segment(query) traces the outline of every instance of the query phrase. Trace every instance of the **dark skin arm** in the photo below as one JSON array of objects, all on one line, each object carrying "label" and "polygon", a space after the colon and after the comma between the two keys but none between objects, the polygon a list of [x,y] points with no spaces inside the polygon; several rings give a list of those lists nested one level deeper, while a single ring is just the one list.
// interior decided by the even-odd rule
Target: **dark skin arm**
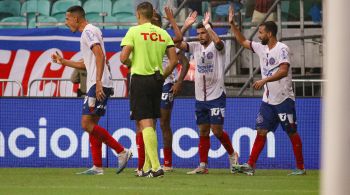
[{"label": "dark skin arm", "polygon": [[183,40],[183,36],[177,24],[172,11],[169,7],[165,7],[164,9],[166,14],[166,18],[170,23],[174,31],[175,37],[172,38],[174,43],[177,43],[182,41]]},{"label": "dark skin arm", "polygon": [[177,81],[173,86],[172,89],[174,96],[175,96],[181,92],[182,84],[183,81],[185,77],[186,76],[189,69],[189,61],[181,51],[177,56],[178,56],[179,61],[182,66],[181,72]]}]

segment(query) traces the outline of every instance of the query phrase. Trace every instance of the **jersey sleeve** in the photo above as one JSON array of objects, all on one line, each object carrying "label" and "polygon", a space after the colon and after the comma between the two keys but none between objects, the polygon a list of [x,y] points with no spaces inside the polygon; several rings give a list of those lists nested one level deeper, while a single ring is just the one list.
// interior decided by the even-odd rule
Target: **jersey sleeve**
[{"label": "jersey sleeve", "polygon": [[250,44],[253,52],[259,55],[260,55],[260,54],[262,51],[263,47],[261,43],[253,41],[251,41]]},{"label": "jersey sleeve", "polygon": [[288,46],[283,46],[285,47],[281,47],[279,53],[279,64],[286,63],[290,64],[289,50]]},{"label": "jersey sleeve", "polygon": [[134,29],[130,28],[123,39],[121,43],[121,45],[122,47],[127,45],[130,46],[134,46],[133,33],[134,35],[133,30]]},{"label": "jersey sleeve", "polygon": [[89,30],[85,30],[84,33],[83,37],[89,48],[92,48],[93,45],[97,43],[101,43],[100,42],[98,38],[97,33],[96,35],[93,31]]}]

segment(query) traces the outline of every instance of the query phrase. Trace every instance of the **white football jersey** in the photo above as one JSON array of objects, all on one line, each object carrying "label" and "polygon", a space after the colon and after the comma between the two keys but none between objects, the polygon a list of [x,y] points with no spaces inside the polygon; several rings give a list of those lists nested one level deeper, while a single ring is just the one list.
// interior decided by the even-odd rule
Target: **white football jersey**
[{"label": "white football jersey", "polygon": [[188,42],[189,52],[193,54],[194,60],[196,62],[195,83],[195,94],[196,100],[201,101],[207,101],[216,99],[220,97],[222,93],[226,93],[224,82],[225,55],[225,47],[220,51],[216,49],[214,42],[210,43],[206,49],[205,47],[198,42]]},{"label": "white football jersey", "polygon": [[[80,41],[80,50],[81,50],[85,66],[86,66],[87,74],[87,90],[89,90],[96,82],[96,59],[94,54],[91,49],[94,44],[98,43],[100,44],[103,51],[104,55],[106,55],[104,44],[102,36],[102,33],[100,29],[90,24],[88,24],[84,29],[81,36]],[[112,86],[111,75],[109,68],[106,63],[106,61],[105,61],[103,74],[101,79],[103,87],[107,87],[111,88]]]},{"label": "white football jersey", "polygon": [[258,42],[251,42],[251,47],[255,53],[259,56],[260,62],[261,74],[263,79],[272,75],[276,73],[279,69],[280,64],[284,63],[288,63],[289,65],[288,75],[280,80],[272,82],[269,82],[264,85],[264,90],[263,101],[267,103],[272,105],[276,105],[282,103],[285,99],[290,98],[295,100],[295,97],[292,86],[292,72],[290,62],[289,54],[289,50],[288,46],[283,43],[279,42],[275,45],[275,47],[270,50],[267,45],[263,45]]}]

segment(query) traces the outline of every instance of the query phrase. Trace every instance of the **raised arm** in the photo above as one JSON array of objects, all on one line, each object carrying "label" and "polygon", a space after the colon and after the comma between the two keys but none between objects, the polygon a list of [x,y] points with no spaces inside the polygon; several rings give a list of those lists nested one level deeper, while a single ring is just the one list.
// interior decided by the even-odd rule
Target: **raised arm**
[{"label": "raised arm", "polygon": [[237,27],[235,24],[234,17],[234,7],[232,6],[230,6],[229,11],[228,18],[229,16],[228,20],[231,27],[231,30],[234,34],[239,44],[245,48],[249,49],[253,49],[251,47],[251,41],[247,40]]},{"label": "raised arm", "polygon": [[210,17],[210,13],[208,12],[206,12],[203,20],[203,24],[209,35],[210,39],[214,42],[215,46],[218,50],[222,50],[224,48],[224,44],[215,32],[211,27],[211,25],[209,23]]},{"label": "raised arm", "polygon": [[[194,11],[190,13],[188,17],[187,17],[181,30],[182,35],[183,34],[196,22],[197,18],[197,11]],[[188,47],[186,46],[188,46],[186,42],[182,41],[183,42],[176,43],[175,46],[180,49],[184,51],[188,51]]]},{"label": "raised arm", "polygon": [[183,35],[180,30],[177,24],[172,11],[169,7],[165,7],[164,9],[166,14],[166,18],[170,23],[174,31],[175,37],[173,37],[173,40],[175,44],[182,41],[183,39]]},{"label": "raised arm", "polygon": [[65,59],[57,52],[53,54],[52,53],[51,58],[54,63],[56,63],[66,66],[74,68],[81,69],[85,70],[86,68],[83,60],[77,61],[69,60]]}]

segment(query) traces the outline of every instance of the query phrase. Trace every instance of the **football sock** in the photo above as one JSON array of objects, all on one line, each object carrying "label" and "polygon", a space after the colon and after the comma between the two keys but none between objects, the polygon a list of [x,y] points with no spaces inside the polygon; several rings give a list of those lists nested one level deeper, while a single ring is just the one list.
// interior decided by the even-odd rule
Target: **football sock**
[{"label": "football sock", "polygon": [[145,158],[145,149],[143,139],[142,132],[137,132],[136,135],[136,141],[138,153],[138,170],[142,170],[143,166],[144,166]]},{"label": "football sock", "polygon": [[97,125],[96,124],[93,128],[93,131],[89,134],[93,136],[98,140],[101,141],[107,145],[108,146],[115,150],[118,154],[124,151],[124,147],[120,144],[111,136],[107,130]]},{"label": "football sock", "polygon": [[155,130],[151,127],[147,127],[142,130],[143,139],[144,141],[146,156],[146,160],[148,157],[151,162],[151,166],[153,171],[157,171],[160,167],[160,164],[158,156],[157,145],[157,136]]},{"label": "football sock", "polygon": [[172,165],[172,148],[170,147],[166,147],[163,149],[164,155],[164,166],[169,167],[173,166]]},{"label": "football sock", "polygon": [[217,137],[220,141],[221,143],[224,147],[230,156],[231,155],[232,155],[234,151],[232,145],[231,141],[230,140],[227,133],[224,131],[223,130],[222,135],[221,137]]},{"label": "football sock", "polygon": [[95,138],[94,136],[90,135],[89,136],[90,147],[91,151],[93,164],[94,165],[97,167],[102,167],[102,142]]},{"label": "football sock", "polygon": [[302,142],[300,137],[298,133],[295,133],[294,135],[290,137],[291,142],[293,146],[294,155],[296,160],[297,168],[303,170],[304,168],[304,163],[302,149]]},{"label": "football sock", "polygon": [[208,136],[200,136],[199,145],[199,151],[200,163],[202,163],[202,162],[207,164],[208,162],[208,154],[210,147],[210,137]]},{"label": "football sock", "polygon": [[260,154],[264,147],[266,140],[266,136],[264,136],[257,134],[252,150],[252,151],[249,158],[248,162],[247,162],[250,166],[255,167],[255,164]]}]

